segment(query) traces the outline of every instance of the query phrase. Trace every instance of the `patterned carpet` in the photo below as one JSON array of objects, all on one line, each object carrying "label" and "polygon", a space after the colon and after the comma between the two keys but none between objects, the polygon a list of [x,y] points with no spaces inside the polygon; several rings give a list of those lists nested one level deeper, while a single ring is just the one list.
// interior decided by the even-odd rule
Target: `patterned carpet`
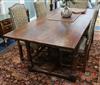
[{"label": "patterned carpet", "polygon": [[[78,75],[77,79],[75,83],[73,83],[67,80],[59,78],[52,76],[46,75],[41,73],[33,72],[29,72],[27,68],[27,63],[22,63],[19,58],[18,51],[18,49],[16,45],[11,48],[4,54],[0,55],[0,85],[100,85],[96,83],[98,83],[99,69],[100,51],[99,53],[100,49],[100,41],[98,40],[94,40],[93,44],[90,51],[90,58],[87,65],[86,70],[86,71],[87,72],[83,73],[79,71],[78,70]],[[26,57],[26,52],[24,48],[24,53]]]},{"label": "patterned carpet", "polygon": [[11,45],[15,44],[15,40],[11,39],[7,39],[7,40],[6,44],[2,43],[0,43],[0,53],[1,51],[2,53],[3,49],[4,51],[7,46],[11,46]]}]

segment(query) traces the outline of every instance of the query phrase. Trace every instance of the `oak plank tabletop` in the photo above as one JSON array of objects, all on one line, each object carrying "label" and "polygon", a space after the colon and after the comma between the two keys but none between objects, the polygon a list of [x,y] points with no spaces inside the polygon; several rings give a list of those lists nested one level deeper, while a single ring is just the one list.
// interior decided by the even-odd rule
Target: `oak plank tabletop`
[{"label": "oak plank tabletop", "polygon": [[[75,21],[71,23],[67,23],[66,21],[61,21],[51,20],[47,19],[47,15],[46,17],[41,17],[24,25],[24,26],[17,28],[14,30],[4,35],[4,37],[16,39],[21,40],[29,41],[31,42],[43,44],[55,46],[65,48],[75,49],[75,48],[79,42],[81,38],[88,26],[92,18],[94,13],[94,9],[87,9],[85,13],[80,15],[79,16]],[[55,12],[55,10],[50,14],[59,13],[59,9],[58,8]]]}]

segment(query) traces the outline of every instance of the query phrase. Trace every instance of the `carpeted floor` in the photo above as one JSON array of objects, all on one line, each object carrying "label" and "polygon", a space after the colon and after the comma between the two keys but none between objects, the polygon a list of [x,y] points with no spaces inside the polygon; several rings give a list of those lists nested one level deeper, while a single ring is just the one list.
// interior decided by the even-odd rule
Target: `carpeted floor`
[{"label": "carpeted floor", "polygon": [[0,43],[0,53],[6,49],[6,47],[10,46],[14,44],[15,44],[15,40],[11,39],[7,39],[7,40],[6,44],[2,43]]},{"label": "carpeted floor", "polygon": [[99,30],[100,32],[100,26],[96,26],[95,30]]},{"label": "carpeted floor", "polygon": [[[99,71],[100,67],[99,65],[100,61],[100,40],[97,39],[96,36],[98,37],[99,33],[96,33],[95,35],[95,39],[92,45],[90,52],[90,57],[86,68],[86,72],[84,73],[83,73],[79,71],[77,72],[78,74],[77,79],[75,83],[73,83],[67,80],[59,78],[52,76],[46,75],[41,73],[33,72],[29,72],[27,68],[27,62],[22,63],[19,58],[18,51],[18,47],[16,45],[8,49],[4,54],[0,55],[0,85],[100,85],[100,77],[99,79],[100,73]],[[26,57],[26,51],[24,47],[24,53]]]}]

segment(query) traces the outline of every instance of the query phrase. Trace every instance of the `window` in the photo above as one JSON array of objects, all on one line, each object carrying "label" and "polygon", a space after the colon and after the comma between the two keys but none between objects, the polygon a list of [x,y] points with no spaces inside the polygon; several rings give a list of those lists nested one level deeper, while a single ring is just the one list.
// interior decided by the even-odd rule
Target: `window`
[{"label": "window", "polygon": [[36,17],[35,16],[35,12],[34,5],[34,1],[32,0],[24,0],[24,3],[26,7],[29,11],[30,18]]},{"label": "window", "polygon": [[2,11],[2,2],[0,2],[0,16],[3,12]]},{"label": "window", "polygon": [[2,0],[2,10],[3,14],[7,14],[9,12],[8,8],[12,6],[13,4],[18,3],[19,3],[19,0]]},{"label": "window", "polygon": [[2,0],[0,4],[0,14],[8,14],[9,10],[7,9],[16,3],[26,4],[25,5],[25,6],[29,11],[29,15],[31,20],[32,19],[36,18],[36,15],[34,6],[34,2],[39,1],[43,1],[46,5],[49,11],[50,7],[49,9],[50,1],[51,0]]},{"label": "window", "polygon": [[26,4],[25,5],[25,7],[29,10],[30,18],[36,17],[35,16],[35,12],[34,5],[33,4],[34,0],[2,0],[0,4],[0,14],[8,14],[9,10],[7,9],[16,3]]},{"label": "window", "polygon": [[91,3],[92,7],[93,7],[97,4],[97,0],[89,0]]}]

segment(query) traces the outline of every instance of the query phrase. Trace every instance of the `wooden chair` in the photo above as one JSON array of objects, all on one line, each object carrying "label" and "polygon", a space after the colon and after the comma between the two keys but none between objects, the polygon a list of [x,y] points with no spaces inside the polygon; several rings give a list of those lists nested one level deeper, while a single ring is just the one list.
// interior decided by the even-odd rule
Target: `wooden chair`
[{"label": "wooden chair", "polygon": [[[86,65],[89,58],[89,51],[91,47],[92,41],[93,43],[94,32],[95,24],[98,14],[99,9],[97,6],[95,9],[94,15],[91,21],[87,31],[86,33],[87,34],[83,36],[79,44],[78,48],[77,52],[78,50],[77,56],[76,54],[77,57],[75,58],[79,58],[78,62],[74,62],[77,63],[77,67],[78,65],[80,66],[79,69],[80,67],[82,71],[85,72]],[[79,64],[80,64],[81,65],[79,65]]]},{"label": "wooden chair", "polygon": [[[83,36],[80,41],[76,49],[76,52],[75,53],[73,51],[64,49],[60,49],[61,53],[61,57],[60,60],[62,61],[60,61],[62,66],[69,66],[73,68],[74,69],[79,69],[83,72],[85,72],[85,68],[88,60],[89,58],[89,52],[91,45],[93,41],[94,32],[95,24],[98,13],[99,7],[96,7],[95,10],[94,14],[89,26],[88,27],[88,28]],[[69,64],[66,63],[69,62]],[[74,54],[73,56],[73,52]]]},{"label": "wooden chair", "polygon": [[74,8],[87,8],[88,6],[88,0],[74,0],[75,3],[73,5],[73,3],[69,1],[68,5],[69,3],[69,7]]},{"label": "wooden chair", "polygon": [[[20,29],[20,27],[28,23],[28,20],[27,11],[24,5],[22,4],[17,3],[15,4],[11,7],[9,9],[9,13],[13,21],[13,25],[14,29]],[[31,48],[34,50],[40,49],[39,48],[39,46],[38,45],[34,43],[30,43]],[[22,53],[22,51],[20,43],[22,44],[26,44],[20,40],[21,41],[17,41],[18,43],[18,44],[20,51],[20,55],[23,56]],[[22,60],[23,60],[22,56],[21,59]]]},{"label": "wooden chair", "polygon": [[47,15],[47,11],[46,6],[44,2],[35,2],[34,4],[36,11],[36,16],[39,17],[46,16]]},{"label": "wooden chair", "polygon": [[25,6],[21,4],[15,3],[17,4],[15,4],[11,7],[9,8],[9,12],[12,19],[14,23],[13,22],[14,29],[19,28],[19,27],[24,25],[24,24],[28,23],[28,16],[27,15]]},{"label": "wooden chair", "polygon": [[[40,17],[46,16],[48,11],[49,11],[46,6],[44,2],[35,2],[34,4],[36,11],[37,18]],[[54,49],[56,48],[45,46],[43,47],[46,47],[45,53],[46,51],[48,53],[48,57],[45,57],[45,60],[49,60],[47,61],[53,63],[51,64],[55,63],[57,63],[53,60],[57,58],[57,53],[58,55],[57,50]]]}]

